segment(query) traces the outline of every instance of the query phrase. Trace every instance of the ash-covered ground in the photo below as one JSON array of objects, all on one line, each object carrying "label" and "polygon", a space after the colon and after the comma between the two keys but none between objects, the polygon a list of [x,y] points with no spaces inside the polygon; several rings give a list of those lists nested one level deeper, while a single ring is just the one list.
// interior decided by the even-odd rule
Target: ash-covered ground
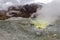
[{"label": "ash-covered ground", "polygon": [[[21,19],[11,18],[13,19],[5,20],[1,20],[0,23],[0,40],[60,40],[60,21],[58,20],[55,25],[52,26],[47,29],[43,32],[41,36],[37,36],[32,29],[32,31],[30,31],[30,32],[23,29],[22,26],[25,28],[26,28],[29,30],[30,24],[29,25],[29,20],[25,19]],[[29,28],[27,28],[27,27],[28,27]]]}]

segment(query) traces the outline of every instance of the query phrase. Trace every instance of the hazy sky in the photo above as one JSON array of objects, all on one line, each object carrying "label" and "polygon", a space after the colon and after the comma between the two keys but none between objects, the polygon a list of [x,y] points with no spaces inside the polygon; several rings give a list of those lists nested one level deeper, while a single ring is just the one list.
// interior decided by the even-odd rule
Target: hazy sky
[{"label": "hazy sky", "polygon": [[51,2],[53,0],[17,0],[18,2],[23,3],[35,3],[35,2],[46,3],[44,4]]},{"label": "hazy sky", "polygon": [[10,2],[17,3],[25,3],[34,2],[38,2],[47,3],[53,1],[51,0],[0,0],[0,3]]},{"label": "hazy sky", "polygon": [[33,0],[36,2],[47,3],[51,2],[53,0]]}]

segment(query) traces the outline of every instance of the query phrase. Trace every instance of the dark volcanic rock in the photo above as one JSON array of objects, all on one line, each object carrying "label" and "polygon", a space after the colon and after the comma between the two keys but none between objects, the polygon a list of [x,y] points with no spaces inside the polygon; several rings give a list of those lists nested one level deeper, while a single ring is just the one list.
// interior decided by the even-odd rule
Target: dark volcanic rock
[{"label": "dark volcanic rock", "polygon": [[[10,14],[14,17],[20,17],[27,18],[31,17],[31,15],[37,11],[37,8],[41,7],[42,9],[42,5],[38,6],[40,5],[34,4],[28,4],[24,5],[23,6],[21,5],[16,7],[14,6],[9,7],[8,9],[9,13],[10,11],[9,16]],[[15,15],[12,15],[13,14]]]},{"label": "dark volcanic rock", "polygon": [[[5,10],[0,10],[0,20],[4,20],[12,17],[17,17],[30,18],[34,12],[35,14],[38,8],[42,8],[42,5],[33,3],[32,4],[20,5],[14,6],[14,5],[9,7],[7,11]],[[32,16],[35,17],[36,17],[36,15]]]}]

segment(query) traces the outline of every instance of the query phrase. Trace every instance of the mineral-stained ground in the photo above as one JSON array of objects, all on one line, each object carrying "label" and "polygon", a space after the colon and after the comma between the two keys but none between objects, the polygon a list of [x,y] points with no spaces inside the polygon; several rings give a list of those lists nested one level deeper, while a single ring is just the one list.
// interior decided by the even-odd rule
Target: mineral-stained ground
[{"label": "mineral-stained ground", "polygon": [[[0,21],[0,40],[60,40],[60,22],[58,21],[56,22],[56,24],[48,29],[45,30],[48,31],[48,33],[43,32],[41,36],[37,36],[36,34],[26,31],[20,26],[26,27],[31,25],[29,25],[28,20],[24,19],[22,21],[21,19],[18,19],[18,20],[12,20],[12,19],[11,20],[2,20]],[[25,21],[25,25],[23,21]],[[49,31],[48,30],[49,30]]]}]

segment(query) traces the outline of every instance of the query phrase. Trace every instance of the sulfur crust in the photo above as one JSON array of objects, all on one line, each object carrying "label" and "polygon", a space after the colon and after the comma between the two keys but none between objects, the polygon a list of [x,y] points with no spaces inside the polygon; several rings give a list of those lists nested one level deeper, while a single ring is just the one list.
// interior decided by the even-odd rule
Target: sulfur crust
[{"label": "sulfur crust", "polygon": [[31,23],[34,24],[35,27],[41,29],[42,29],[46,28],[49,23],[47,21],[37,20],[31,20]]}]

